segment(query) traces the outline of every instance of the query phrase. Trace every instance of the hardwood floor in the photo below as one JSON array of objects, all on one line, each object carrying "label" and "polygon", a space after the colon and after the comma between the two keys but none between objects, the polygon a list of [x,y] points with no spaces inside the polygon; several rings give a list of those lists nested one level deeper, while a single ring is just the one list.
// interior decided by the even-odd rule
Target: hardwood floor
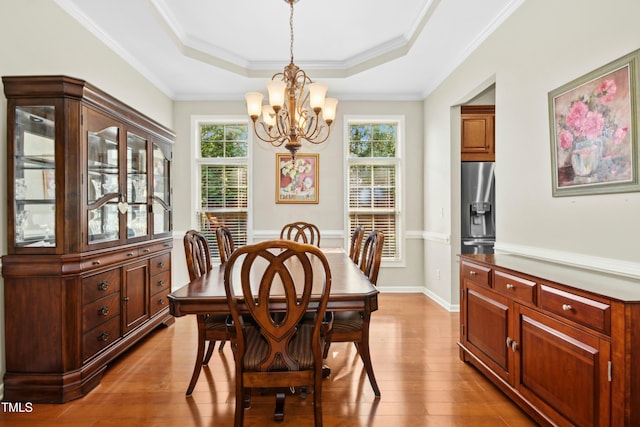
[{"label": "hardwood floor", "polygon": [[[461,362],[458,356],[458,313],[449,313],[422,294],[381,294],[379,301],[379,310],[372,315],[372,359],[382,397],[376,400],[353,344],[337,343],[332,345],[327,362],[333,373],[323,384],[323,410],[325,426],[381,426],[535,426],[534,422],[472,367]],[[34,404],[31,412],[11,413],[5,409],[0,414],[0,426],[92,426],[99,427],[122,426],[198,426],[233,426],[234,397],[233,386],[233,357],[228,344],[222,353],[215,352],[208,368],[204,367],[192,397],[186,397],[185,392],[191,375],[196,349],[196,319],[189,316],[177,319],[173,326],[157,330],[110,366],[98,387],[82,399],[60,405]],[[287,395],[284,422],[273,422],[274,397],[267,395],[252,397],[252,406],[245,414],[245,426],[313,426],[313,414],[310,396],[305,401],[298,396]]]}]

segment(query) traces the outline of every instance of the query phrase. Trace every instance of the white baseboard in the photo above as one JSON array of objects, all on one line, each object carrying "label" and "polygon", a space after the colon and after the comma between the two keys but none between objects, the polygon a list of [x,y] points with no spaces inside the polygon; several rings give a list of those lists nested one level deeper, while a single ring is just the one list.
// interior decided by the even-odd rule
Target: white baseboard
[{"label": "white baseboard", "polygon": [[424,287],[420,286],[400,286],[396,287],[392,286],[378,286],[377,289],[382,293],[419,293],[423,294],[435,302],[446,310],[450,312],[459,312],[460,308],[458,304],[451,304],[434,293],[430,291]]}]

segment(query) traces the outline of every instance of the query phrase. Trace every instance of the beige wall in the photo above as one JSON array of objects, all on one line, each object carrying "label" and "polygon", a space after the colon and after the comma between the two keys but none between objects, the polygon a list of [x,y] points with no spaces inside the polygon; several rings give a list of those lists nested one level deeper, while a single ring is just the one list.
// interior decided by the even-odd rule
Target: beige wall
[{"label": "beige wall", "polygon": [[[341,101],[329,141],[317,147],[304,143],[302,152],[318,152],[320,156],[320,200],[318,204],[275,204],[275,149],[256,139],[252,144],[252,160],[250,176],[253,214],[250,239],[255,241],[276,237],[284,224],[298,220],[313,222],[320,228],[322,237],[321,246],[343,246],[346,239],[344,189],[345,176],[344,129],[344,116],[403,116],[405,125],[405,198],[404,227],[407,237],[404,242],[405,264],[399,267],[382,267],[378,285],[383,289],[421,291],[423,280],[422,225],[423,213],[422,144],[423,138],[422,123],[422,102],[371,102]],[[175,129],[178,141],[174,153],[174,203],[181,208],[175,210],[174,223],[174,235],[177,240],[189,228],[196,226],[197,195],[192,191],[196,179],[193,146],[192,122],[194,118],[207,116],[230,117],[247,120],[244,101],[192,102],[181,101],[175,103]],[[177,282],[186,281],[187,277],[182,252],[174,249]],[[176,240],[176,249],[182,244]]]},{"label": "beige wall", "polygon": [[[42,74],[67,75],[83,79],[102,89],[168,127],[173,127],[173,102],[106,46],[100,42],[50,0],[32,0],[26,1],[0,0],[0,75],[35,75]],[[5,369],[3,283],[0,278],[0,329],[2,336],[0,343],[0,379],[4,374]],[[3,94],[0,98],[0,153],[6,153],[6,100]],[[0,256],[7,253],[6,221],[6,204],[0,202]],[[6,156],[0,155],[0,200],[6,200]]]},{"label": "beige wall", "polygon": [[[598,0],[527,1],[476,51],[426,99],[425,104],[425,223],[426,235],[432,237],[426,241],[426,283],[428,292],[455,305],[459,299],[456,255],[459,251],[459,134],[456,106],[465,102],[495,81],[496,89],[496,162],[497,246],[498,250],[606,271],[640,277],[640,254],[636,243],[640,235],[638,216],[640,209],[640,193],[556,198],[551,197],[551,179],[549,129],[547,92],[640,47],[640,33],[637,29],[637,18],[640,14],[640,2],[633,0],[612,0],[605,4]],[[448,270],[447,276],[437,280],[434,273],[437,269]],[[448,214],[441,218],[441,208]]]}]

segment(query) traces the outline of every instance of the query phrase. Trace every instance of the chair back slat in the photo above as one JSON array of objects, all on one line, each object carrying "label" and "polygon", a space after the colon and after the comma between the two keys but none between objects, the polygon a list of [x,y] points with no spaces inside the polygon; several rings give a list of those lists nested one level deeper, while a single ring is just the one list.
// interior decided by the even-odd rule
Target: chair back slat
[{"label": "chair back slat", "polygon": [[183,240],[188,271],[189,273],[190,281],[201,276],[212,269],[210,248],[204,235],[195,230],[190,230],[185,233]]},{"label": "chair back slat", "polygon": [[232,253],[235,249],[233,238],[231,232],[227,227],[223,226],[218,226],[216,229],[216,236],[220,259],[222,265],[228,260]]},{"label": "chair back slat", "polygon": [[287,224],[282,228],[280,235],[280,239],[292,240],[297,242],[320,246],[320,233],[319,229],[315,224],[300,221]]},{"label": "chair back slat", "polygon": [[363,272],[369,279],[372,284],[376,285],[381,262],[383,245],[384,241],[384,236],[383,232],[374,229],[367,237],[364,243],[364,247],[362,252],[360,265]]},{"label": "chair back slat", "polygon": [[351,236],[349,252],[349,258],[357,265],[359,264],[359,260],[361,251],[362,243],[365,231],[363,227],[359,226],[355,228],[355,229]]}]

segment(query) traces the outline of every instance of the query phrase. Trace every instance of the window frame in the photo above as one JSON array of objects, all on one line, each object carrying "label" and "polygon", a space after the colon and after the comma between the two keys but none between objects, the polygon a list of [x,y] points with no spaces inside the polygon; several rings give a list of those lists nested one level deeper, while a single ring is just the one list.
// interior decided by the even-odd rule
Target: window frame
[{"label": "window frame", "polygon": [[[209,115],[191,116],[192,145],[191,143],[191,161],[192,169],[190,190],[193,209],[190,216],[190,228],[200,230],[199,218],[203,212],[201,198],[201,165],[247,165],[247,227],[246,231],[247,243],[253,242],[253,223],[252,192],[253,188],[252,181],[252,159],[253,135],[252,128],[247,116]],[[201,158],[201,150],[200,143],[201,129],[202,125],[247,125],[247,148],[246,157]],[[231,213],[244,211],[238,207],[227,211]]]},{"label": "window frame", "polygon": [[[389,165],[393,164],[396,168],[395,174],[396,190],[396,205],[394,210],[396,218],[396,242],[397,258],[382,258],[382,267],[406,267],[405,246],[406,235],[405,224],[405,161],[404,152],[405,142],[404,138],[405,128],[405,117],[401,115],[344,115],[344,180],[345,184],[344,213],[345,247],[349,247],[351,235],[349,226],[351,210],[349,201],[350,193],[350,166],[356,164]],[[370,124],[394,123],[397,127],[396,132],[395,158],[383,157],[350,157],[350,124]],[[372,230],[366,230],[367,234]]]}]

